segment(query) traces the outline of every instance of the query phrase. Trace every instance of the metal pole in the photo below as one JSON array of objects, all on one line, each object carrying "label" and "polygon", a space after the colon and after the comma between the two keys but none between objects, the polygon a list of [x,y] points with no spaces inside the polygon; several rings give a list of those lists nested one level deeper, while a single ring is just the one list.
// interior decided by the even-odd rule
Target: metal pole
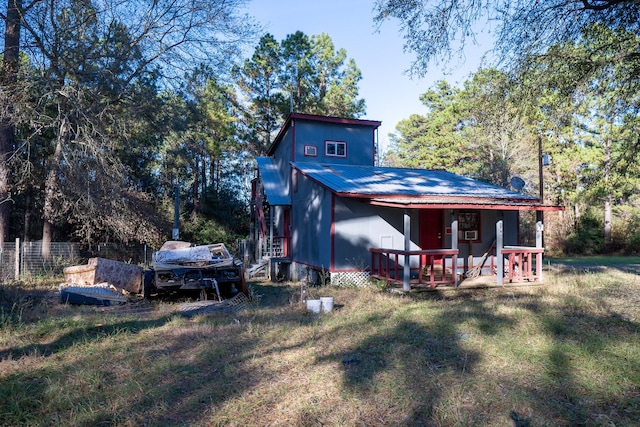
[{"label": "metal pole", "polygon": [[[458,220],[457,211],[453,210],[451,214],[451,250],[458,250]],[[456,271],[457,265],[452,265],[452,270],[454,273],[454,287],[458,287],[458,280]],[[457,264],[457,256],[452,257],[452,262],[455,262]]]},{"label": "metal pole", "polygon": [[497,272],[496,270],[497,281],[497,285],[503,285],[504,281],[504,260],[502,252],[503,248],[503,221],[499,220],[496,224],[496,264]]},{"label": "metal pole", "polygon": [[[543,165],[542,142],[542,135],[538,135],[538,158],[539,180],[539,193],[540,203],[544,205],[544,188]],[[537,221],[543,223],[544,214],[542,210],[538,210],[537,213]]]},{"label": "metal pole", "polygon": [[410,256],[407,254],[410,250],[410,216],[408,210],[404,210],[404,249],[405,253],[404,258],[403,283],[403,291],[410,291]]},{"label": "metal pole", "polygon": [[179,240],[179,209],[180,201],[179,186],[175,184],[174,189],[174,226],[172,234],[172,240]]},{"label": "metal pole", "polygon": [[[542,222],[536,222],[536,248],[543,248],[543,238],[544,226]],[[537,281],[542,283],[542,266],[543,258],[541,252],[536,255],[536,259]]]},{"label": "metal pole", "polygon": [[20,278],[20,257],[21,253],[20,244],[20,239],[16,237],[15,242],[15,257],[14,267],[15,269],[14,274],[14,278],[17,282]]}]

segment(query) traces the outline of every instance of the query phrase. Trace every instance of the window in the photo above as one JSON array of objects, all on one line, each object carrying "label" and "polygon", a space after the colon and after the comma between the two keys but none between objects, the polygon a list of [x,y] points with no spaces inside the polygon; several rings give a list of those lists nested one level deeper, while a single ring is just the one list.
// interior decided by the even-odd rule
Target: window
[{"label": "window", "polygon": [[459,233],[459,240],[471,241],[475,241],[479,240],[480,220],[480,216],[478,211],[460,211],[458,215]]},{"label": "window", "polygon": [[316,157],[317,155],[317,147],[314,145],[305,145],[304,148],[304,155],[307,156]]},{"label": "window", "polygon": [[325,141],[326,152],[326,156],[331,157],[346,157],[346,142],[336,141]]}]

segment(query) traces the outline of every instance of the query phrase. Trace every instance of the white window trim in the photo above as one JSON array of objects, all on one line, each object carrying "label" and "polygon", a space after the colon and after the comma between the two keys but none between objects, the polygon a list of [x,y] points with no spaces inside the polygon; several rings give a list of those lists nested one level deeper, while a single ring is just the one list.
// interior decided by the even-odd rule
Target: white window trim
[{"label": "white window trim", "polygon": [[[325,156],[330,157],[338,157],[342,158],[347,157],[347,141],[327,140],[325,142]],[[341,144],[344,148],[344,154],[338,154],[338,148]],[[335,147],[335,152],[336,154],[329,154],[329,149],[330,145]]]}]

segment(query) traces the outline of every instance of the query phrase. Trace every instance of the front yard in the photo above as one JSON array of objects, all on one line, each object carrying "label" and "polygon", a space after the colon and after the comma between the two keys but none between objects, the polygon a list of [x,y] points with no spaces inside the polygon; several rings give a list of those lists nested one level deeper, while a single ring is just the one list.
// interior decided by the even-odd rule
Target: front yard
[{"label": "front yard", "polygon": [[543,286],[440,291],[406,295],[383,292],[376,288],[311,288],[312,294],[334,296],[333,312],[311,315],[298,302],[299,284],[251,283],[254,293],[261,295],[260,302],[234,314],[216,313],[185,318],[174,311],[172,302],[155,302],[143,310],[113,310],[61,305],[52,296],[50,285],[0,285],[0,417],[3,425],[175,425],[302,426],[313,425],[508,426],[633,425],[640,417],[640,275],[615,265],[601,270],[566,268],[546,272]]}]

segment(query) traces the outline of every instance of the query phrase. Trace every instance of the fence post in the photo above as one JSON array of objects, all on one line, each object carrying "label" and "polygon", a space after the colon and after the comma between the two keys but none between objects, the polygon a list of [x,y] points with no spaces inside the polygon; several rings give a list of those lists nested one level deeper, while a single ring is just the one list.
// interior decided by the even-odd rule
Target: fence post
[{"label": "fence post", "polygon": [[15,242],[15,260],[14,264],[15,268],[14,273],[14,278],[16,281],[19,280],[20,276],[20,257],[21,253],[20,246],[20,239],[16,237]]}]

